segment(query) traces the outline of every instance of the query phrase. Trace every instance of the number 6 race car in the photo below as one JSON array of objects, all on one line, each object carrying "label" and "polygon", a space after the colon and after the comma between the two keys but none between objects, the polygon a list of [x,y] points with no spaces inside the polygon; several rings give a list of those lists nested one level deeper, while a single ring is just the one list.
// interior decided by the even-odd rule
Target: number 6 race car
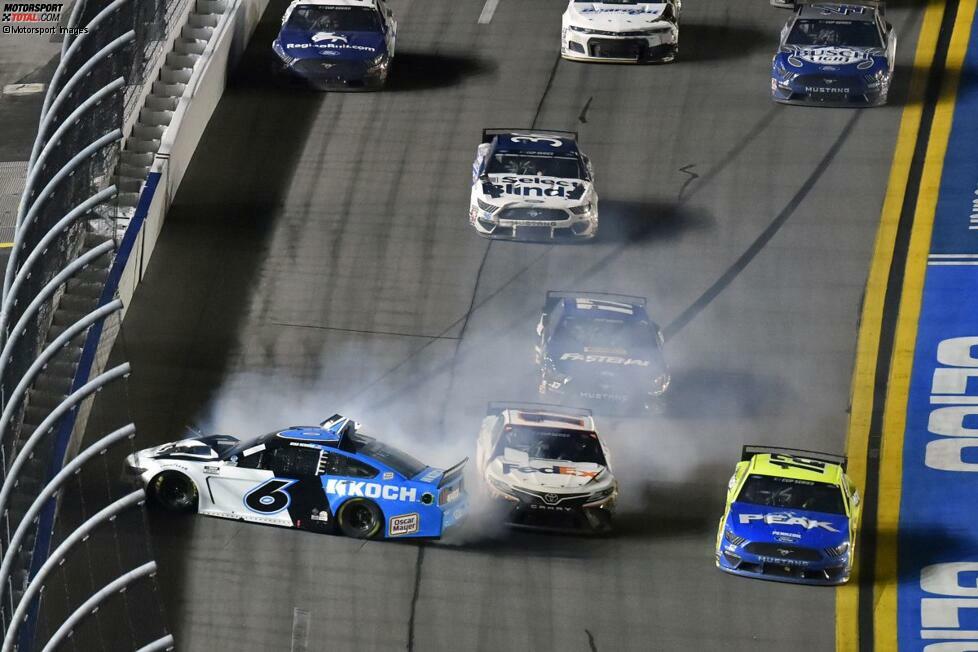
[{"label": "number 6 race car", "polygon": [[294,426],[244,442],[222,434],[182,440],[138,451],[126,459],[127,472],[145,486],[151,499],[163,507],[175,511],[196,511],[205,515],[326,532],[338,531],[355,538],[440,537],[445,529],[457,524],[467,513],[468,499],[461,476],[466,459],[445,471],[425,465],[406,454],[360,433],[358,423],[336,414],[317,427]]},{"label": "number 6 race car", "polygon": [[844,457],[799,450],[757,446],[744,446],[742,458],[729,482],[726,510],[720,521],[716,544],[716,566],[725,572],[776,581],[828,585],[845,583],[849,578],[860,510],[859,494],[846,474]]},{"label": "number 6 race car", "polygon": [[576,133],[544,130],[485,129],[473,165],[469,218],[478,233],[484,237],[521,240],[590,239],[598,233],[598,198],[593,185],[593,172],[590,160],[579,150]]}]

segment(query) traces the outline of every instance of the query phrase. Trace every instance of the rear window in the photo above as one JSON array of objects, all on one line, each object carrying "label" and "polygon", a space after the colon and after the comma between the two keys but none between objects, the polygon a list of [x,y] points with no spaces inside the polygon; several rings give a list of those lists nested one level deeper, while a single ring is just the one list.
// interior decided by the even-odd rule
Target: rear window
[{"label": "rear window", "polygon": [[353,441],[357,452],[380,462],[407,478],[411,478],[417,475],[428,467],[410,455],[400,450],[382,443],[370,438],[354,437]]}]

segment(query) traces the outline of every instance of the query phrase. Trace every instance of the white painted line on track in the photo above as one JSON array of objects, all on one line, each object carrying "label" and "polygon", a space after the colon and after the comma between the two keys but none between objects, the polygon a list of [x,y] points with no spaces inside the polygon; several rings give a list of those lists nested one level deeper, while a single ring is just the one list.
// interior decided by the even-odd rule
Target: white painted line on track
[{"label": "white painted line on track", "polygon": [[966,259],[971,258],[978,258],[978,254],[930,254],[929,258],[933,259],[956,258]]},{"label": "white painted line on track", "polygon": [[19,84],[8,84],[3,87],[3,95],[18,96],[40,93],[46,85],[42,83],[21,83]]},{"label": "white painted line on track", "polygon": [[486,0],[486,2],[479,17],[477,22],[480,24],[489,24],[492,19],[500,0]]},{"label": "white painted line on track", "polygon": [[291,652],[307,652],[310,624],[310,615],[309,611],[294,607],[293,612],[293,616],[291,646]]}]

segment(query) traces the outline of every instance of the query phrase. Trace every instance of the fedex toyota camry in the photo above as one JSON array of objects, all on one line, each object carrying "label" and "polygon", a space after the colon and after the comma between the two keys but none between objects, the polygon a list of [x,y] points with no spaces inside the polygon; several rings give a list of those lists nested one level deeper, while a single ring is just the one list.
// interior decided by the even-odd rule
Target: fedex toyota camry
[{"label": "fedex toyota camry", "polygon": [[545,130],[485,129],[473,164],[469,219],[478,234],[488,238],[546,241],[561,239],[568,240],[585,240],[595,237],[598,227],[598,196],[594,189],[592,164],[578,147],[577,133]]},{"label": "fedex toyota camry", "polygon": [[800,450],[758,446],[744,446],[742,458],[728,484],[726,511],[720,520],[716,543],[716,566],[725,572],[757,578],[787,582],[828,585],[846,583],[850,574],[860,510],[860,496],[846,473],[844,457]]},{"label": "fedex toyota camry", "polygon": [[382,87],[386,81],[395,47],[396,23],[392,13],[383,0],[297,0],[289,5],[283,17],[281,31],[271,46],[287,72],[306,80],[313,87],[323,90],[340,88],[365,89]]},{"label": "fedex toyota camry", "polygon": [[488,496],[507,513],[507,523],[518,527],[544,529],[566,529],[596,533],[610,531],[619,486],[611,470],[609,454],[598,435],[589,410],[533,403],[490,403],[477,441],[477,466]]},{"label": "fedex toyota camry", "polygon": [[292,426],[245,441],[225,435],[199,436],[141,450],[126,458],[127,474],[145,487],[152,502],[172,511],[195,511],[205,515],[324,532],[337,532],[356,538],[440,537],[445,529],[454,526],[465,516],[468,501],[461,476],[466,459],[446,471],[431,467],[405,453],[360,433],[360,424],[337,414],[316,426]]},{"label": "fedex toyota camry", "polygon": [[564,59],[583,61],[628,63],[671,62],[677,58],[679,50],[679,20],[682,0],[667,0],[660,2],[648,2],[640,0],[606,0],[598,2],[579,0],[570,0],[562,20],[561,54]]},{"label": "fedex toyota camry", "polygon": [[818,3],[797,5],[791,18],[782,30],[780,47],[773,60],[771,78],[771,97],[779,103],[838,106],[875,106],[885,104],[890,86],[895,62],[896,36],[892,26],[886,21],[882,12],[875,4],[848,4]]}]

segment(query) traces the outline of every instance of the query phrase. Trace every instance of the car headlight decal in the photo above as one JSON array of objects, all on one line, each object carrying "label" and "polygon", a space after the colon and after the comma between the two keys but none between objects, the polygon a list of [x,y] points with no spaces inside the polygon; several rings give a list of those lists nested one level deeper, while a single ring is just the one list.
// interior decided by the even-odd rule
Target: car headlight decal
[{"label": "car headlight decal", "polygon": [[746,538],[735,534],[733,532],[729,527],[725,527],[723,537],[727,542],[739,547],[741,545],[746,541]]}]

